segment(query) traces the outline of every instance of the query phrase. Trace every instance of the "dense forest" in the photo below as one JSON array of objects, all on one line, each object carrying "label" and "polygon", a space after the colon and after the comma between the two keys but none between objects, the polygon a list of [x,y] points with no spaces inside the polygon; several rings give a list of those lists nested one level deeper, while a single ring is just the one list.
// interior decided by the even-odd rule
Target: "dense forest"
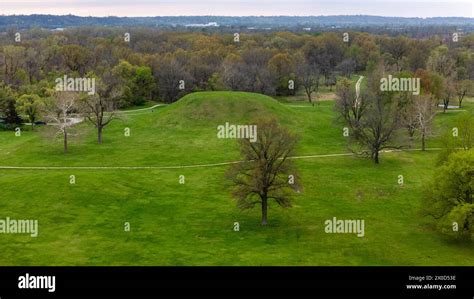
[{"label": "dense forest", "polygon": [[98,93],[103,97],[110,97],[114,89],[114,107],[121,108],[143,104],[148,100],[170,103],[175,101],[187,93],[197,91],[231,90],[256,92],[268,95],[286,95],[305,94],[310,101],[312,94],[324,85],[332,89],[343,77],[350,78],[352,74],[370,73],[382,66],[385,72],[404,77],[419,77],[426,92],[430,92],[439,101],[446,104],[472,92],[472,83],[474,79],[474,35],[437,35],[424,39],[415,39],[402,36],[393,37],[359,32],[328,32],[315,34],[286,32],[258,33],[235,33],[169,32],[151,28],[135,28],[125,31],[121,28],[86,27],[55,32],[37,28],[17,33],[11,30],[0,38],[0,112],[5,123],[20,123],[17,99],[32,98],[44,99],[52,96],[58,78],[65,76],[95,78],[103,88],[98,88]]}]

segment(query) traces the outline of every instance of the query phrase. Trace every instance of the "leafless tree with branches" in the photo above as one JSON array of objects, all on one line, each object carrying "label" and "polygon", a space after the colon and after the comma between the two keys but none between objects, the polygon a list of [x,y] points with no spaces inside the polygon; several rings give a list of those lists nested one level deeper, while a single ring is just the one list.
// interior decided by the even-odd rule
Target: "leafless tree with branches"
[{"label": "leafless tree with branches", "polygon": [[262,225],[267,225],[267,218],[268,202],[272,199],[279,205],[285,208],[292,207],[291,194],[295,191],[300,191],[299,176],[294,165],[289,158],[292,154],[297,141],[297,137],[278,125],[275,119],[270,120],[262,120],[257,123],[258,132],[257,142],[252,142],[247,139],[240,139],[240,151],[244,161],[233,165],[229,170],[226,175],[233,185],[233,196],[237,199],[239,208],[244,209],[252,208],[256,205],[260,203],[262,211]]},{"label": "leafless tree with branches", "polygon": [[64,153],[67,153],[68,149],[68,136],[70,128],[77,123],[80,118],[81,117],[75,114],[77,106],[78,94],[74,92],[65,92],[56,92],[50,100],[46,102],[45,108],[45,120],[50,124],[56,128],[57,134],[63,135]]}]

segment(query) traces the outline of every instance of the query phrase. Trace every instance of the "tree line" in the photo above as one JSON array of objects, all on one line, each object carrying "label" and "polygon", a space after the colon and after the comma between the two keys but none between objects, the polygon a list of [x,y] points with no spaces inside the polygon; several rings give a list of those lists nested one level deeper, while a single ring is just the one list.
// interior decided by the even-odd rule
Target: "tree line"
[{"label": "tree line", "polygon": [[[125,90],[119,100],[119,107],[139,105],[150,99],[156,101],[173,102],[188,92],[204,90],[238,90],[256,92],[272,95],[292,95],[302,87],[309,91],[318,83],[334,86],[339,76],[349,77],[353,74],[370,71],[378,64],[383,63],[387,71],[411,73],[428,70],[450,80],[445,84],[453,87],[466,85],[474,79],[474,60],[473,55],[474,35],[465,35],[456,42],[441,36],[433,36],[428,39],[411,39],[403,36],[393,37],[348,31],[346,39],[344,33],[298,34],[288,32],[241,34],[237,37],[233,34],[173,33],[144,28],[136,29],[126,32],[113,28],[79,28],[54,33],[39,29],[32,29],[21,34],[21,42],[15,42],[14,32],[0,39],[0,79],[20,96],[24,94],[41,94],[41,88],[53,88],[55,78],[65,75],[82,77],[87,76],[103,77],[110,74],[119,78]],[[294,90],[289,88],[290,79],[296,83]],[[457,94],[454,90],[450,99]]]}]

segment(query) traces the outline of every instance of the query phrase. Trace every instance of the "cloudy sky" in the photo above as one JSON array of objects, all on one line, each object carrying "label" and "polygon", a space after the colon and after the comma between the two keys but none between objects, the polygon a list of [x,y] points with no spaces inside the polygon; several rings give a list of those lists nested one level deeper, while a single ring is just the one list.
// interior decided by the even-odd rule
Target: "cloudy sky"
[{"label": "cloudy sky", "polygon": [[419,17],[453,16],[474,17],[474,0],[446,0],[442,1],[432,0],[309,0],[104,0],[100,1],[86,0],[0,0],[0,14],[8,15],[15,14],[71,14],[83,16],[156,16],[189,15],[253,16],[260,15],[349,15],[360,14],[386,16]]}]

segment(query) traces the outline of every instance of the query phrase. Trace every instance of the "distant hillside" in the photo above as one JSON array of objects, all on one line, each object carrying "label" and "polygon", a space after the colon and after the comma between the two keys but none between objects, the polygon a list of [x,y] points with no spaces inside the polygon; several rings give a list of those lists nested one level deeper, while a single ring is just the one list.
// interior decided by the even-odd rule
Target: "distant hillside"
[{"label": "distant hillside", "polygon": [[51,29],[81,26],[136,26],[159,27],[192,27],[196,28],[211,27],[241,27],[255,29],[273,30],[278,28],[295,29],[299,28],[308,30],[312,28],[324,29],[378,27],[383,27],[395,30],[408,27],[441,26],[452,26],[467,31],[474,31],[474,18],[451,17],[441,18],[412,18],[369,16],[364,15],[344,16],[271,16],[260,17],[256,16],[247,17],[201,16],[152,17],[82,17],[71,15],[58,16],[54,15],[18,15],[6,16],[0,15],[0,30],[4,31],[9,28],[27,29],[33,27],[39,27]]}]

